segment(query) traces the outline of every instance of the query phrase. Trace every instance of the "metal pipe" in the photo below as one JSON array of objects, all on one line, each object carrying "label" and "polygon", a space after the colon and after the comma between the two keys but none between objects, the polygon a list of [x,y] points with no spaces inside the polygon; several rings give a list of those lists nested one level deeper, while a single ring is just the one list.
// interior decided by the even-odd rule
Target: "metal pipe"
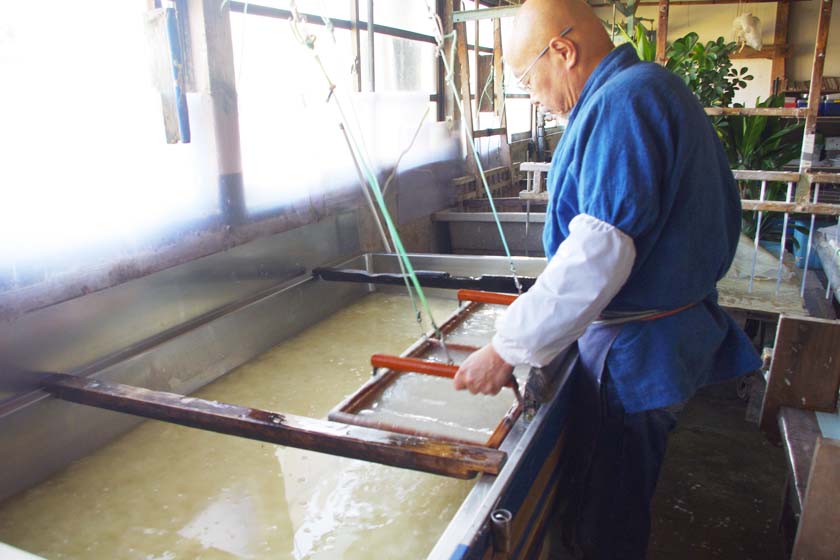
[{"label": "metal pipe", "polygon": [[[802,281],[800,293],[800,297],[804,297],[804,290],[805,292],[807,274],[809,269],[812,246],[812,241],[815,224],[816,215],[811,213],[811,219],[808,237],[805,262],[803,269]],[[815,184],[813,201],[816,203],[818,200],[820,187],[819,183]]]},{"label": "metal pipe", "polygon": [[184,73],[184,58],[181,46],[181,36],[180,27],[174,1],[170,1],[169,5],[166,9],[166,23],[169,46],[173,80],[175,85],[176,109],[179,133],[179,139],[181,143],[190,143],[191,137],[189,114],[186,97]]},{"label": "metal pipe", "polygon": [[[756,225],[756,230],[755,234],[753,258],[752,259],[750,277],[748,287],[748,293],[751,293],[754,285],[755,272],[760,240],[760,231],[763,214],[763,211],[758,211]],[[763,202],[766,191],[766,181],[762,181],[760,192],[759,201]]]},{"label": "metal pipe", "polygon": [[524,240],[525,254],[526,257],[529,257],[529,244],[528,246],[529,238],[530,212],[530,199],[526,199],[526,212]]},{"label": "metal pipe", "polygon": [[545,161],[546,144],[545,131],[545,114],[541,109],[537,109],[536,120],[536,143],[537,161],[541,162]]},{"label": "metal pipe", "polygon": [[[785,211],[784,215],[782,232],[779,259],[779,265],[777,275],[777,280],[775,292],[775,295],[778,296],[780,289],[782,278],[784,255],[786,240],[786,236],[789,219],[789,213]],[[786,202],[790,202],[793,194],[794,183],[789,180],[786,196]]]},{"label": "metal pipe", "polygon": [[360,181],[363,193],[371,211],[385,249],[389,253],[393,252],[379,216],[378,212],[370,194],[367,183],[360,168],[354,152],[352,149],[347,132],[343,124],[340,124],[339,126],[347,144],[356,170]]},{"label": "metal pipe", "polygon": [[493,511],[490,516],[491,525],[493,537],[494,552],[502,558],[509,558],[511,546],[511,536],[512,514],[509,510],[500,508]]}]

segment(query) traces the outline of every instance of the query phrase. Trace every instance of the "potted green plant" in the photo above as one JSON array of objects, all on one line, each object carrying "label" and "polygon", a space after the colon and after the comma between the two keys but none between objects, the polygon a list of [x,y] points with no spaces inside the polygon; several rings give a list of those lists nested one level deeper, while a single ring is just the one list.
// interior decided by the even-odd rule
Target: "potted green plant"
[{"label": "potted green plant", "polygon": [[[665,67],[681,77],[704,107],[726,107],[731,105],[735,92],[746,86],[746,82],[753,79],[746,67],[735,69],[729,56],[738,48],[736,42],[726,42],[721,36],[717,40],[704,43],[700,42],[698,34],[693,31],[669,44],[666,51],[667,62]],[[622,35],[625,41],[633,45],[640,59],[646,61],[655,61],[656,45],[653,32],[646,29],[642,24],[638,23],[632,36],[621,26],[616,26],[616,30]]]},{"label": "potted green plant", "polygon": [[736,42],[726,42],[722,37],[704,44],[700,42],[697,33],[691,32],[670,44],[666,52],[667,60],[666,67],[681,77],[704,107],[727,107],[731,105],[736,91],[747,86],[746,82],[753,79],[746,67],[735,68],[729,56],[738,48]]}]

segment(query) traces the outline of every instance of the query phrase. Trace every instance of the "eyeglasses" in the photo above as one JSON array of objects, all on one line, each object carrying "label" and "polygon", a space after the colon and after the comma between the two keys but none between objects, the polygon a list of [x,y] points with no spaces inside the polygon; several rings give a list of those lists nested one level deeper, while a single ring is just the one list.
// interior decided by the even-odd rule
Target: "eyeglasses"
[{"label": "eyeglasses", "polygon": [[[547,53],[551,46],[550,44],[540,51],[540,52],[528,66],[522,74],[517,80],[517,85],[519,88],[529,92],[532,91],[530,84],[525,82],[525,79],[535,66],[540,59]],[[563,37],[572,31],[572,26],[567,26],[559,35],[559,37]]]}]

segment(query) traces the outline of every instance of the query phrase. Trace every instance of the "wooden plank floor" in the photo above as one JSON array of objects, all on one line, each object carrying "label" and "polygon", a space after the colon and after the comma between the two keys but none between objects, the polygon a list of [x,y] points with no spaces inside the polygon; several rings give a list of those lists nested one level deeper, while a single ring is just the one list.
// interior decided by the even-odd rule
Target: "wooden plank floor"
[{"label": "wooden plank floor", "polygon": [[777,526],[786,471],[785,460],[782,450],[770,444],[755,424],[744,421],[746,406],[737,396],[734,382],[703,389],[689,402],[671,439],[653,505],[653,524],[649,560],[698,560],[715,559],[748,560],[781,560],[783,556],[782,542]]}]

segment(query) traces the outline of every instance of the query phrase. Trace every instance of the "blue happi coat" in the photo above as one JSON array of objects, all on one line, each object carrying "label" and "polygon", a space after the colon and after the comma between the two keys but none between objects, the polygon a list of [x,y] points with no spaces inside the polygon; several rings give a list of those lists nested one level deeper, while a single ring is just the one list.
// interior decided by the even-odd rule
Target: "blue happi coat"
[{"label": "blue happi coat", "polygon": [[667,406],[690,398],[698,387],[747,373],[760,367],[760,359],[745,334],[717,304],[716,282],[724,276],[734,257],[740,230],[740,198],[723,148],[701,106],[679,77],[656,64],[641,62],[628,44],[611,51],[589,78],[571,115],[564,134],[555,151],[548,177],[549,198],[543,242],[549,260],[569,233],[568,223],[581,212],[613,225],[633,239],[638,253],[629,280],[610,304],[608,310],[674,309],[699,301],[698,305],[672,316],[653,321],[632,323],[624,326],[607,355],[607,366],[626,411],[630,413]]}]

